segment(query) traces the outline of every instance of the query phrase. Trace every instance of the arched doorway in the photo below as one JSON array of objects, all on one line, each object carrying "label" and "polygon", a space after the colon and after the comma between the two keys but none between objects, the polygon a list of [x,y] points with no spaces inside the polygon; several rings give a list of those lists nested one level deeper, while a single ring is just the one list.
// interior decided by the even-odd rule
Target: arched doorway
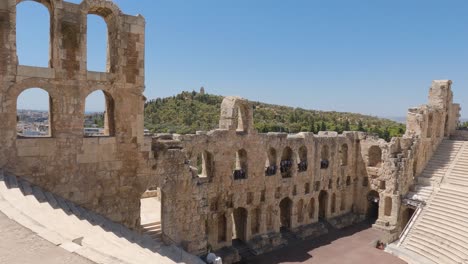
[{"label": "arched doorway", "polygon": [[247,215],[247,211],[245,208],[239,207],[234,210],[233,213],[232,217],[233,229],[232,235],[233,235],[232,239],[235,240],[247,241],[246,237]]},{"label": "arched doorway", "polygon": [[415,209],[413,208],[406,208],[403,213],[402,216],[402,228],[404,228],[406,227],[413,216],[415,212]]},{"label": "arched doorway", "polygon": [[367,195],[368,206],[367,211],[367,218],[371,223],[375,223],[379,216],[379,208],[380,196],[378,192],[374,190],[371,190]]},{"label": "arched doorway", "polygon": [[290,228],[291,226],[292,203],[291,199],[289,197],[285,197],[280,203],[280,216],[281,228]]},{"label": "arched doorway", "polygon": [[322,190],[319,194],[319,219],[325,219],[327,215],[328,199],[328,194],[326,191]]}]

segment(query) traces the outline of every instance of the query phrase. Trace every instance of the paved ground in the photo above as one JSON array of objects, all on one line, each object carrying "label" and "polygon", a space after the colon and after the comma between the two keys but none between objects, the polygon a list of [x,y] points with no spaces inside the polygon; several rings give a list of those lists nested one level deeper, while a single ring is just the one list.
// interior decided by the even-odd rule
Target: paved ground
[{"label": "paved ground", "polygon": [[381,232],[373,229],[367,224],[362,224],[339,231],[334,231],[327,235],[317,239],[307,241],[303,241],[298,244],[290,245],[280,250],[252,258],[245,262],[251,264],[308,263],[306,264],[373,264],[377,263],[382,264],[404,264],[407,263],[383,251],[374,248],[373,243],[380,237]]},{"label": "paved ground", "polygon": [[67,251],[54,245],[38,236],[29,230],[10,219],[7,216],[0,212],[0,263],[11,264],[90,264],[94,263],[82,257]]}]

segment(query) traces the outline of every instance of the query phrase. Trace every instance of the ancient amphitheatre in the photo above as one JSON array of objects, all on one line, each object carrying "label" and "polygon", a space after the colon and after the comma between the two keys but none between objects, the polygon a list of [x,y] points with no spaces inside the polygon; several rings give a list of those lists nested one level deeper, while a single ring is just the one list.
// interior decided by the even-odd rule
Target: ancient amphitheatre
[{"label": "ancient amphitheatre", "polygon": [[[362,132],[329,132],[289,134],[283,133],[258,133],[253,127],[253,109],[247,100],[237,97],[226,97],[222,104],[218,129],[187,135],[165,134],[144,136],[143,118],[144,96],[145,21],[143,17],[126,15],[110,0],[85,0],[79,5],[57,0],[36,0],[49,9],[51,16],[51,54],[48,68],[31,67],[18,64],[16,45],[16,5],[23,0],[2,0],[0,4],[0,79],[1,83],[0,148],[0,219],[7,231],[17,223],[27,228],[30,243],[48,243],[49,247],[64,250],[54,254],[73,263],[200,263],[209,250],[222,257],[224,263],[246,262],[261,263],[290,244],[298,248],[337,234],[334,239],[342,239],[339,229],[348,230],[374,218],[372,228],[366,227],[370,239],[359,242],[369,245],[358,249],[373,257],[382,257],[382,263],[468,263],[467,203],[468,199],[468,133],[457,129],[460,106],[454,103],[450,80],[432,81],[427,104],[408,110],[406,134],[389,142]],[[38,86],[50,94],[50,138],[28,138],[16,136],[17,98],[22,91]],[[89,72],[86,66],[86,14],[96,14],[106,19],[109,35],[107,72]],[[85,137],[83,133],[84,98],[94,90],[102,90],[106,96],[105,137]],[[13,263],[29,263],[19,251],[16,255],[1,254],[0,262]],[[377,239],[385,244],[387,254],[374,248]],[[195,163],[199,159],[203,169],[198,172]],[[56,263],[42,258],[37,263]],[[280,263],[297,261],[286,257]],[[343,255],[340,261],[344,264],[347,256]],[[299,261],[308,262],[307,255]],[[365,263],[357,258],[354,263]]]}]

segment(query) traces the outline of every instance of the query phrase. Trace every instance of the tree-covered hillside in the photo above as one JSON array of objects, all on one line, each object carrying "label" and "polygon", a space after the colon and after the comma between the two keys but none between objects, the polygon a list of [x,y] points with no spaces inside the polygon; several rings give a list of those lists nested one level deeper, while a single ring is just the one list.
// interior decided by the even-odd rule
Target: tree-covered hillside
[{"label": "tree-covered hillside", "polygon": [[[252,102],[254,106],[254,121],[256,129],[260,132],[283,132],[294,133],[301,132],[336,131],[340,133],[344,131],[362,131],[374,133],[387,140],[394,136],[401,136],[405,129],[404,125],[390,120],[355,113],[318,111],[267,104],[256,102]],[[215,95],[194,92],[183,92],[175,96],[166,98],[159,98],[149,101],[145,105],[145,127],[155,133],[178,133],[182,134],[193,133],[198,130],[210,130],[218,127],[220,108],[223,97]]]}]

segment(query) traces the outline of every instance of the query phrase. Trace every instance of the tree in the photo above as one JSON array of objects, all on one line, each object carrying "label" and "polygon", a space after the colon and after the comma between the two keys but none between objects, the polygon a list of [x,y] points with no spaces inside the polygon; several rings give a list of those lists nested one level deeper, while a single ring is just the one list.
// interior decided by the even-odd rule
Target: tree
[{"label": "tree", "polygon": [[323,131],[327,131],[327,127],[324,121],[322,121],[320,126],[320,130]]},{"label": "tree", "polygon": [[349,120],[347,118],[344,122],[343,127],[343,131],[351,131],[350,124]]},{"label": "tree", "polygon": [[365,132],[366,131],[364,127],[363,128],[363,124],[362,120],[359,120],[358,122],[358,126],[357,131]]}]

